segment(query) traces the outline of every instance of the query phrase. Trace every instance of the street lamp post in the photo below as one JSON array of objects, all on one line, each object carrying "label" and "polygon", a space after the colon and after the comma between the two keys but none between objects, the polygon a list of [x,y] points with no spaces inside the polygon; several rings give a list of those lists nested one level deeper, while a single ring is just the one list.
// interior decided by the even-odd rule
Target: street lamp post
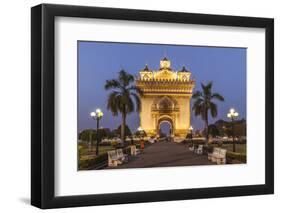
[{"label": "street lamp post", "polygon": [[96,140],[97,138],[96,147],[96,156],[98,156],[99,152],[99,122],[103,116],[103,112],[99,109],[95,109],[97,110],[95,112],[91,112],[90,115],[93,119],[97,121],[96,126]]},{"label": "street lamp post", "polygon": [[234,131],[234,123],[235,117],[236,119],[239,115],[238,112],[234,111],[236,110],[232,108],[227,115],[227,117],[231,119],[232,134],[233,142],[233,152],[237,151],[235,150],[235,146]]},{"label": "street lamp post", "polygon": [[193,143],[193,127],[191,125],[189,128],[190,135],[190,139],[193,147],[194,144]]}]

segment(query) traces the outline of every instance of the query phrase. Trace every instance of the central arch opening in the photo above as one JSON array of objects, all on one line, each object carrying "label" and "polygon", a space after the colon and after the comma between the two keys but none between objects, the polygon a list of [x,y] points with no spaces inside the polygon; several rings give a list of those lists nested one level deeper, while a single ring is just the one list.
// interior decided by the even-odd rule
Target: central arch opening
[{"label": "central arch opening", "polygon": [[162,121],[161,123],[160,121],[159,128],[159,137],[162,138],[167,138],[171,137],[172,133],[172,126],[170,122],[168,121]]}]

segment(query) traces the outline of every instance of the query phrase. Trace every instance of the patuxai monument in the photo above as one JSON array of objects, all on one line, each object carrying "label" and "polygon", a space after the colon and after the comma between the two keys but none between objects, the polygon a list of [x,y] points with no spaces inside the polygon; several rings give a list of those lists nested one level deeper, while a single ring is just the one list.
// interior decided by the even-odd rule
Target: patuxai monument
[{"label": "patuxai monument", "polygon": [[142,91],[141,100],[140,123],[141,128],[146,132],[147,136],[152,137],[158,137],[160,132],[160,126],[162,122],[166,122],[170,123],[171,129],[171,137],[185,138],[188,132],[190,125],[190,116],[191,112],[190,105],[190,101],[195,83],[195,82],[191,77],[191,72],[184,67],[178,71],[171,69],[171,61],[164,57],[160,62],[160,68],[157,70],[152,70],[146,65],[144,69],[139,72],[139,76],[136,80],[136,86]]}]

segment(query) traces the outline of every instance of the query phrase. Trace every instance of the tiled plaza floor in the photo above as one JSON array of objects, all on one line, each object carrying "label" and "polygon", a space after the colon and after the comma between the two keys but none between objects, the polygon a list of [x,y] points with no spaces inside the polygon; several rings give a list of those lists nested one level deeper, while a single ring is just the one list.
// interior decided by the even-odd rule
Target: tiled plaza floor
[{"label": "tiled plaza floor", "polygon": [[130,157],[128,163],[125,163],[114,168],[143,168],[156,167],[179,166],[202,165],[210,165],[215,164],[208,160],[207,155],[199,155],[195,154],[188,149],[185,145],[168,142],[159,142],[148,146],[145,148],[144,153],[137,155],[139,156]]}]

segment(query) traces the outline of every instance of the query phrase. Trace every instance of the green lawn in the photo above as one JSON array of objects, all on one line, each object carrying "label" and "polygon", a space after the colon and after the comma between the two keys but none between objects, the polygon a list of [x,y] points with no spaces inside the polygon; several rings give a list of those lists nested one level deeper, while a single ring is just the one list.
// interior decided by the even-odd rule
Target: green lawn
[{"label": "green lawn", "polygon": [[[246,154],[246,144],[237,144],[235,145],[236,151],[237,153],[241,153]],[[222,148],[228,149],[227,150],[232,152],[233,148],[233,145],[231,144],[224,144],[223,143]]]},{"label": "green lawn", "polygon": [[[91,159],[95,157],[96,150],[96,146],[92,146],[90,150],[89,147],[85,146],[83,146],[81,152],[81,160],[87,159]],[[99,155],[108,152],[106,151],[114,150],[115,148],[111,146],[99,146]]]}]

